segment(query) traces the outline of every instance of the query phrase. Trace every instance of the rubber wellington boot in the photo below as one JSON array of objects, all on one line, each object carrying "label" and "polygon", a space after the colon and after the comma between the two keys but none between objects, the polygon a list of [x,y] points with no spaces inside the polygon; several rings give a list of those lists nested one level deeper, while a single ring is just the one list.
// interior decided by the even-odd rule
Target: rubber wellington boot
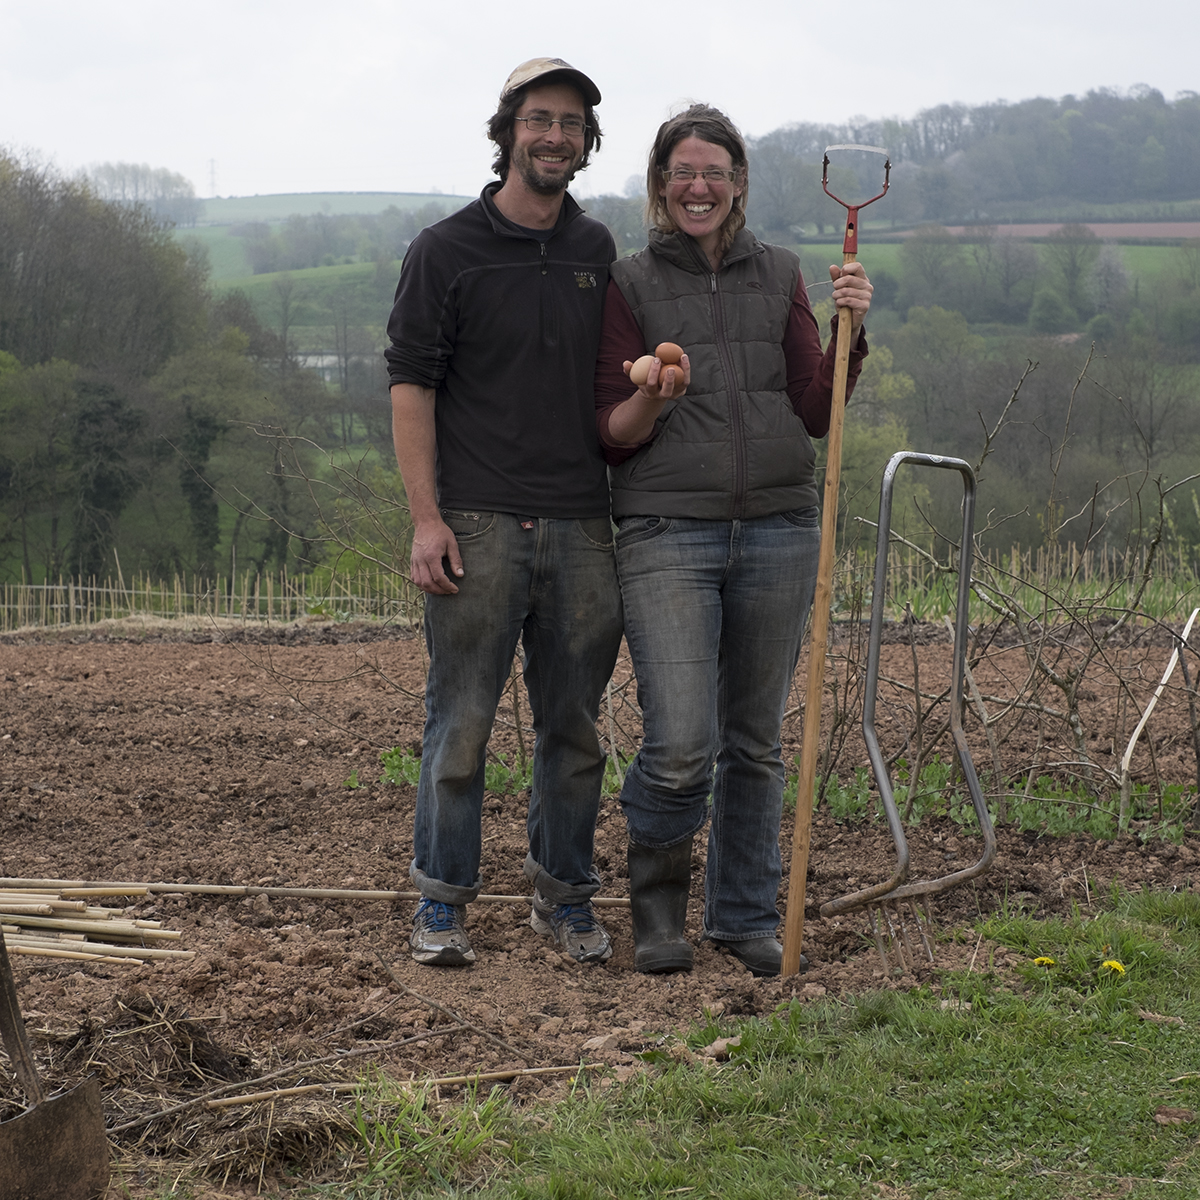
[{"label": "rubber wellington boot", "polygon": [[666,973],[691,970],[693,963],[693,949],[683,936],[691,875],[692,838],[664,849],[654,849],[629,841],[628,860],[636,970],[643,973]]}]

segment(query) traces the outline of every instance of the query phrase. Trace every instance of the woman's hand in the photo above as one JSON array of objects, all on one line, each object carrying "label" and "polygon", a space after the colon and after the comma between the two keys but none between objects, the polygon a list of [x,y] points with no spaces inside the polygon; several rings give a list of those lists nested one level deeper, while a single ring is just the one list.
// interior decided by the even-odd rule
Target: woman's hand
[{"label": "woman's hand", "polygon": [[833,285],[833,297],[836,308],[848,308],[851,312],[853,333],[857,334],[862,325],[869,310],[873,288],[861,263],[853,262],[841,267],[831,265],[829,269]]},{"label": "woman's hand", "polygon": [[[625,401],[615,407],[609,415],[608,435],[617,446],[639,446],[652,435],[657,418],[668,401],[682,399],[690,382],[690,366],[688,357],[685,353],[677,366],[666,366],[656,357],[650,368],[646,381]],[[633,363],[627,360],[622,364],[625,375],[629,376]]]},{"label": "woman's hand", "polygon": [[[650,368],[646,382],[638,387],[638,391],[631,399],[657,403],[683,398],[690,381],[690,365],[688,356],[684,353],[678,365],[666,366],[656,357]],[[624,374],[629,377],[633,363],[627,360],[623,364]]]}]

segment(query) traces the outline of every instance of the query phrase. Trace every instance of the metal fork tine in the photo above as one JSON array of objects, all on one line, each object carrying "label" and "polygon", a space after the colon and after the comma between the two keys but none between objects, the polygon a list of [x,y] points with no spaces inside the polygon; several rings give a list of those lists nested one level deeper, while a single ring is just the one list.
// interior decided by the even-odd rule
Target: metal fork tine
[{"label": "metal fork tine", "polygon": [[917,958],[912,941],[910,937],[909,922],[905,917],[905,911],[903,907],[896,905],[896,915],[900,933],[900,942],[904,951],[906,969],[911,972],[915,967]]},{"label": "metal fork tine", "polygon": [[885,942],[882,927],[882,908],[873,907],[868,910],[872,932],[885,974],[891,971],[891,965],[887,942]]},{"label": "metal fork tine", "polygon": [[914,903],[914,910],[918,929],[927,960],[931,963],[935,961],[935,957],[931,939],[933,934],[932,911],[932,905],[927,901],[923,911],[919,902]]},{"label": "metal fork tine", "polygon": [[932,939],[931,911],[928,907],[923,911],[919,905],[908,903],[904,906],[899,902],[892,901],[873,906],[867,910],[871,929],[883,969],[888,975],[897,970],[902,974],[912,974],[921,958],[931,963],[935,961]]},{"label": "metal fork tine", "polygon": [[903,971],[907,969],[904,959],[902,947],[898,944],[896,933],[896,926],[892,909],[886,905],[881,905],[880,910],[884,917],[887,926],[888,942],[887,940],[889,964]]}]

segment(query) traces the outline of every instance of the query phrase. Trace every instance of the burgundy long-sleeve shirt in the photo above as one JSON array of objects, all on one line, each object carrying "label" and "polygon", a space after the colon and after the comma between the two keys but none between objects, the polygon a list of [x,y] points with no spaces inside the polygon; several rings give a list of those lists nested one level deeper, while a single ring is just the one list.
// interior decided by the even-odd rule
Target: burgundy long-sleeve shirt
[{"label": "burgundy long-sleeve shirt", "polygon": [[[826,436],[830,423],[836,342],[833,338],[825,352],[821,349],[819,330],[802,277],[799,275],[782,343],[787,367],[787,395],[810,437],[819,438]],[[622,367],[654,349],[645,345],[644,336],[616,282],[609,280],[596,368],[595,393],[598,431],[605,459],[612,467],[621,464],[654,438],[654,434],[634,446],[619,445],[609,435],[609,419],[613,410],[633,394],[634,389]],[[847,401],[852,393],[861,361],[868,351],[864,329],[851,355],[851,368],[847,388]]]}]

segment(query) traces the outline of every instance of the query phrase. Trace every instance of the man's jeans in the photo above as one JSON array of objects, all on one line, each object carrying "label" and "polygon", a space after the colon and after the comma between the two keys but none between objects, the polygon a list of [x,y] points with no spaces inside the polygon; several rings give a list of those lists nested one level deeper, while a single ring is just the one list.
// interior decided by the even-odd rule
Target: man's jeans
[{"label": "man's jeans", "polygon": [[712,818],[708,844],[704,925],[707,936],[733,942],[775,934],[779,919],[776,903],[781,871],[779,840],[784,773],[780,749],[780,729],[815,585],[820,539],[819,509],[809,508],[758,519],[726,521],[649,517],[621,518],[616,541],[628,642],[637,678],[644,725],[643,745],[625,777],[621,798],[632,841],[654,848],[668,847],[691,837],[705,822],[711,790]]},{"label": "man's jeans", "polygon": [[605,761],[594,726],[600,699],[613,668],[621,637],[621,611],[609,519],[525,519],[506,513],[445,511],[442,516],[456,536],[465,571],[455,596],[425,596],[425,632],[430,661],[426,695],[426,720],[414,831],[413,882],[425,897],[457,906],[474,900],[480,889],[481,825],[486,747],[520,637],[536,739],[532,791],[528,814],[529,853],[524,871],[546,898],[556,903],[586,901],[600,885],[592,866],[594,833]]}]

